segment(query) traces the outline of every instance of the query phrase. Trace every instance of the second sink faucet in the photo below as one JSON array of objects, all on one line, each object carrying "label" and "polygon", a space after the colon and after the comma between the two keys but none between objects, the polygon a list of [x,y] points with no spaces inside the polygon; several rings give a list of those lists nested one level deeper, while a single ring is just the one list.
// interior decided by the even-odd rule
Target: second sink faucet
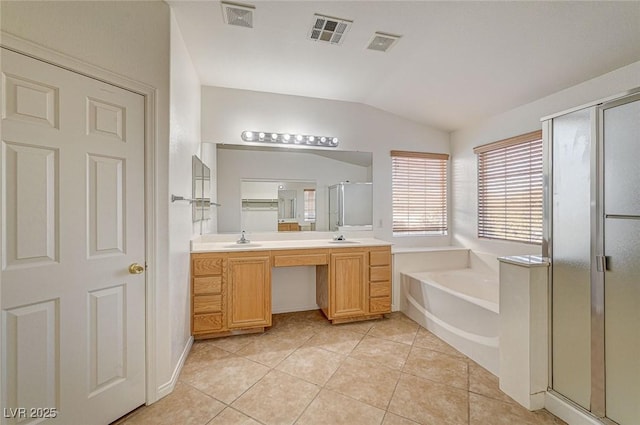
[{"label": "second sink faucet", "polygon": [[242,237],[238,240],[237,241],[238,244],[245,244],[250,243],[250,240],[246,239],[245,235],[245,231],[242,231],[241,236]]}]

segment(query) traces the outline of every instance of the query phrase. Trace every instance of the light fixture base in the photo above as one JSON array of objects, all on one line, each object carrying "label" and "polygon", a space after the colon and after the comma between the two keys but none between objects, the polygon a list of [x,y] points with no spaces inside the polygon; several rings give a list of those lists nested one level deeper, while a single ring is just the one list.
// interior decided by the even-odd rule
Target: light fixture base
[{"label": "light fixture base", "polygon": [[248,142],[280,145],[325,147],[334,148],[338,147],[339,141],[337,137],[329,136],[321,136],[297,134],[254,131],[247,130],[242,132],[241,137],[243,141]]}]

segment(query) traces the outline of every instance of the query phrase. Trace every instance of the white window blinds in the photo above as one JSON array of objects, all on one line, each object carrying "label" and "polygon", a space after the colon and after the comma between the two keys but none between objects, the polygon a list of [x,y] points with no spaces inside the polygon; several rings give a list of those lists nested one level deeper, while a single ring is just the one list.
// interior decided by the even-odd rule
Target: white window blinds
[{"label": "white window blinds", "polygon": [[541,130],[512,138],[474,148],[478,161],[478,237],[514,241],[535,244],[542,244],[542,201],[543,197],[542,164],[542,137]]},{"label": "white window blinds", "polygon": [[316,221],[316,189],[303,189],[304,201],[304,221]]},{"label": "white window blinds", "polygon": [[392,160],[392,183],[393,235],[432,234],[447,235],[447,180],[448,154],[440,154],[398,151],[393,150],[391,154]]}]

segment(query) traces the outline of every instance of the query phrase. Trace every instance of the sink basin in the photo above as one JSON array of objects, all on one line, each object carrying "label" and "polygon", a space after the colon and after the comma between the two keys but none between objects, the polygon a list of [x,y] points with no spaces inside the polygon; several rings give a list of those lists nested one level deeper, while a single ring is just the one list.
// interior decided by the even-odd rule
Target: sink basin
[{"label": "sink basin", "polygon": [[355,244],[360,243],[359,241],[351,240],[332,240],[328,242],[330,243],[341,244]]},{"label": "sink basin", "polygon": [[245,248],[253,248],[262,246],[261,244],[255,243],[246,243],[242,244],[234,243],[233,244],[225,245],[224,248],[234,248],[238,249]]}]

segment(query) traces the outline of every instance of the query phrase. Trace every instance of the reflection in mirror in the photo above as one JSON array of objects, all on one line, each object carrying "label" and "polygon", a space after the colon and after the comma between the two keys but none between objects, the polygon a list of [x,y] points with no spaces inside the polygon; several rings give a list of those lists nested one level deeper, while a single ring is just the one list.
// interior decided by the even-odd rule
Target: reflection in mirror
[{"label": "reflection in mirror", "polygon": [[254,180],[249,179],[241,181],[241,192],[242,204],[241,221],[242,229],[248,232],[295,231],[315,230],[315,196],[310,197],[309,193],[315,194],[316,188],[316,183],[311,181],[261,180]]},{"label": "reflection in mirror", "polygon": [[283,222],[288,221],[297,220],[296,211],[296,200],[297,198],[295,190],[290,190],[278,189],[278,222]]},{"label": "reflection in mirror", "polygon": [[211,175],[210,169],[203,163],[197,155],[193,155],[192,160],[192,207],[193,221],[195,222],[210,219],[210,209],[211,205],[210,198],[211,189],[210,185]]},{"label": "reflection in mirror", "polygon": [[[217,199],[224,207],[217,210],[217,229],[219,233],[238,233],[243,230],[250,232],[329,230],[329,187],[342,182],[372,182],[372,154],[368,152],[338,151],[331,150],[283,148],[255,146],[217,144]],[[295,211],[292,215],[292,195],[281,196],[280,190],[295,191]],[[371,214],[371,198],[363,210]],[[266,219],[268,210],[272,218]],[[260,216],[257,209],[261,210]]]},{"label": "reflection in mirror", "polygon": [[329,187],[329,231],[355,230],[372,230],[372,183],[358,183],[343,182]]}]

